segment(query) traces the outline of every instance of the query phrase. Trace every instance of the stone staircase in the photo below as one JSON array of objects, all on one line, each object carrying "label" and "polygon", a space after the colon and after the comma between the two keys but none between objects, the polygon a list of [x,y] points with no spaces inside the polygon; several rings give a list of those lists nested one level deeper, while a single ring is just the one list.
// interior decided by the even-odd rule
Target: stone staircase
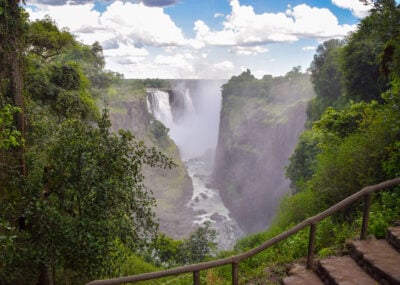
[{"label": "stone staircase", "polygon": [[282,284],[287,285],[321,285],[325,284],[330,285],[367,285],[371,284],[396,285],[400,285],[400,227],[393,227],[388,229],[386,239],[379,240],[372,238],[365,240],[354,240],[348,243],[349,255],[337,257],[331,257],[317,261],[316,271],[307,270],[303,265],[297,265],[289,272],[289,276],[283,279]]}]

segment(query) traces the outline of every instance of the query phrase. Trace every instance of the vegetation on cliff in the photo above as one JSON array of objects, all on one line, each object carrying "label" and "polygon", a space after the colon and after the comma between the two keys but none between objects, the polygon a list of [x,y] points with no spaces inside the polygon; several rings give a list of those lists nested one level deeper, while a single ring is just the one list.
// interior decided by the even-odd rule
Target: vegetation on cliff
[{"label": "vegetation on cliff", "polygon": [[[261,79],[256,79],[248,70],[237,76],[232,77],[222,88],[222,104],[218,143],[213,174],[213,180],[220,192],[221,197],[235,219],[247,233],[263,230],[268,226],[277,208],[276,206],[281,196],[288,191],[289,182],[284,178],[284,168],[288,158],[293,151],[299,135],[304,129],[304,124],[306,120],[306,104],[314,95],[308,74],[301,72],[300,67],[296,67],[284,76],[274,77],[266,75]],[[243,205],[252,205],[251,210]]]}]

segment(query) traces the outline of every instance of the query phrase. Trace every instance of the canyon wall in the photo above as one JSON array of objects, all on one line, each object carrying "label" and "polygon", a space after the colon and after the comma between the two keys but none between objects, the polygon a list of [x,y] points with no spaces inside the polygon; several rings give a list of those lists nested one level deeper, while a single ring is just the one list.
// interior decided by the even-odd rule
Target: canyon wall
[{"label": "canyon wall", "polygon": [[213,174],[213,182],[215,187],[219,189],[221,197],[233,217],[246,232],[250,233],[266,229],[274,215],[282,195],[288,192],[290,187],[289,182],[285,177],[285,167],[288,163],[288,158],[293,152],[300,134],[303,130],[306,119],[306,109],[307,103],[314,94],[308,75],[294,71],[289,73],[284,77],[274,78],[267,76],[260,80],[255,79],[248,70],[241,75],[233,78],[223,86],[221,112],[218,143]]},{"label": "canyon wall", "polygon": [[160,231],[175,239],[187,238],[189,234],[195,230],[193,223],[193,211],[184,205],[191,199],[193,191],[192,181],[187,172],[187,170],[181,159],[178,148],[168,135],[169,130],[149,113],[147,107],[147,94],[145,89],[136,87],[131,83],[135,81],[124,80],[120,85],[114,86],[107,97],[107,104],[110,111],[110,117],[112,124],[112,128],[116,131],[120,129],[130,130],[138,140],[143,140],[148,147],[155,147],[169,157],[171,157],[177,166],[172,169],[163,169],[144,167],[145,184],[153,194],[157,201],[157,207],[154,209],[160,224]]}]

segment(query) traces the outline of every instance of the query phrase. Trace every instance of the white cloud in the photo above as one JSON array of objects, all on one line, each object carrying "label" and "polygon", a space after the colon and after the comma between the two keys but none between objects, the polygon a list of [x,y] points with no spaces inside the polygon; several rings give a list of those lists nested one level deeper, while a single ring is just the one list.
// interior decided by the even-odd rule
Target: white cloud
[{"label": "white cloud", "polygon": [[268,52],[268,50],[266,47],[262,46],[234,46],[236,47],[232,47],[231,52],[236,54],[239,55],[249,55],[247,56],[254,55],[259,55],[257,54]]},{"label": "white cloud", "polygon": [[294,24],[291,33],[296,35],[300,37],[317,38],[330,38],[343,37],[351,31],[355,29],[355,26],[345,25],[339,25],[338,21],[335,15],[329,10],[325,8],[320,8],[310,7],[306,4],[302,4],[287,10],[286,14],[294,18]]},{"label": "white cloud", "polygon": [[157,67],[155,68],[168,70],[175,75],[173,78],[192,78],[196,77],[195,70],[191,61],[192,56],[187,54],[178,53],[171,56],[159,55],[155,58],[154,63]]},{"label": "white cloud", "polygon": [[332,0],[332,3],[337,6],[344,9],[349,9],[352,13],[352,14],[358,18],[363,18],[369,15],[369,12],[372,7],[372,4],[368,5],[364,5],[361,1],[357,0]]},{"label": "white cloud", "polygon": [[[145,6],[141,1],[126,1],[118,0],[111,2],[102,13],[94,10],[94,4],[88,0],[83,0],[81,5],[71,5],[78,0],[68,1],[66,5],[61,6],[64,0],[32,0],[32,9],[28,8],[31,20],[43,18],[47,14],[56,21],[59,27],[67,27],[78,39],[87,44],[97,41],[103,46],[106,63],[106,68],[122,73],[128,78],[145,78],[149,77],[170,78],[227,78],[239,70],[238,63],[247,65],[246,56],[256,56],[268,52],[267,43],[292,43],[304,38],[314,38],[322,41],[329,38],[342,37],[355,28],[355,26],[341,25],[331,11],[306,5],[288,6],[287,10],[280,13],[265,13],[257,14],[251,5],[241,5],[239,0],[230,0],[231,11],[224,14],[220,13],[210,14],[216,18],[221,18],[223,28],[212,28],[204,21],[200,19],[194,22],[195,37],[186,39],[182,30],[162,8]],[[332,0],[338,6],[356,11],[355,6],[345,5],[348,1]],[[142,2],[163,4],[175,2],[175,0],[147,0]],[[53,5],[47,6],[36,3],[59,2],[59,6]],[[259,66],[253,70],[259,70],[261,75],[262,67]],[[310,50],[312,47],[304,47],[303,50]]]},{"label": "white cloud", "polygon": [[[227,46],[236,47],[231,49],[237,51],[237,54],[248,55],[267,51],[259,48],[267,43],[294,42],[302,38],[310,38],[323,39],[343,37],[356,28],[356,25],[340,25],[335,15],[329,9],[311,7],[305,4],[298,5],[293,7],[290,5],[285,13],[270,13],[256,14],[252,6],[240,5],[239,0],[231,0],[230,3],[232,10],[223,23],[223,29],[219,30],[212,30],[201,20],[196,21],[194,29],[196,33],[196,38],[190,42],[194,48],[201,48],[208,45],[217,46]],[[257,46],[258,49],[250,50],[248,46]]]},{"label": "white cloud", "polygon": [[[100,18],[100,13],[94,10],[94,4],[75,5],[53,6],[49,6],[37,4],[34,10],[27,8],[31,20],[43,19],[45,15],[49,15],[53,20],[55,20],[60,28],[68,27],[69,30],[74,33],[78,30],[86,30],[90,28],[96,27],[100,27],[99,16]],[[72,18],[71,15],[75,15]]]},{"label": "white cloud", "polygon": [[122,44],[117,47],[118,48],[110,49],[105,49],[104,52],[104,56],[108,58],[113,57],[119,57],[130,58],[132,61],[137,62],[133,59],[139,59],[136,61],[142,61],[149,53],[148,51],[142,48],[136,48],[132,45]]},{"label": "white cloud", "polygon": [[101,15],[100,20],[101,25],[113,30],[115,34],[121,37],[132,40],[136,43],[152,46],[169,46],[182,45],[184,42],[184,37],[181,29],[177,27],[168,14],[165,14],[163,8],[151,8],[140,4],[124,3],[120,1],[116,1],[109,6],[105,12]]},{"label": "white cloud", "polygon": [[175,24],[172,20],[169,15],[165,14],[163,8],[149,7],[142,4],[134,4],[127,2],[115,1],[108,6],[106,10],[102,14],[94,10],[94,4],[79,5],[49,6],[38,5],[36,10],[29,10],[32,21],[43,17],[47,14],[56,21],[59,27],[68,27],[71,32],[77,35],[79,39],[85,43],[90,44],[97,40],[101,43],[123,43],[142,47],[145,46],[170,46],[183,45],[185,41],[182,31]]},{"label": "white cloud", "polygon": [[315,51],[316,49],[316,47],[314,46],[306,46],[302,47],[302,50],[305,51]]},{"label": "white cloud", "polygon": [[226,72],[232,72],[234,68],[234,64],[231,62],[227,60],[225,61],[214,64],[214,68],[217,70],[223,71]]},{"label": "white cloud", "polygon": [[236,40],[234,39],[235,35],[234,31],[230,30],[224,30],[216,32],[211,31],[209,27],[206,24],[206,23],[200,20],[196,20],[194,29],[196,32],[196,38],[189,41],[194,48],[200,48],[204,47],[208,45],[219,46],[233,46],[237,44]]},{"label": "white cloud", "polygon": [[[177,27],[170,17],[164,12],[163,8],[149,7],[139,3],[134,4],[129,2],[113,1],[104,12],[100,13],[94,10],[94,4],[54,6],[35,5],[35,9],[28,9],[31,20],[41,19],[47,14],[54,20],[60,28],[67,27],[78,39],[87,44],[91,44],[98,40],[104,49],[104,54],[106,61],[106,68],[119,72],[128,77],[150,77],[157,69],[158,62],[151,62],[148,58],[150,54],[149,48],[163,47],[166,52],[173,53],[175,47],[181,46],[186,42],[181,29]],[[175,69],[180,70],[190,68],[190,63],[181,61],[171,61],[170,65],[182,64]],[[163,71],[159,71],[160,75],[173,76],[172,72],[165,72],[168,68]]]},{"label": "white cloud", "polygon": [[[92,3],[95,1],[93,0],[31,0],[30,3],[35,4],[43,4],[56,6],[60,6],[68,4],[79,5],[85,4],[88,3]],[[147,6],[152,7],[163,7],[173,5],[181,0],[132,0],[129,2],[138,2],[142,3]]]}]

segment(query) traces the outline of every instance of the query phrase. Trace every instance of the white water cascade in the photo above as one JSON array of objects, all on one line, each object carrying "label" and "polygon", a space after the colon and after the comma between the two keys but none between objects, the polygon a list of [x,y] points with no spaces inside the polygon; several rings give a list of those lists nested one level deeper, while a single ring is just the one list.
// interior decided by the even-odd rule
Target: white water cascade
[{"label": "white water cascade", "polygon": [[209,220],[213,228],[217,230],[218,236],[218,248],[223,249],[230,249],[238,238],[243,236],[243,232],[238,225],[236,221],[231,218],[219,195],[219,191],[209,186],[208,180],[213,166],[214,154],[217,142],[219,121],[219,114],[221,106],[220,82],[212,82],[202,86],[197,86],[193,91],[181,84],[172,90],[164,91],[153,89],[147,90],[147,101],[148,109],[156,119],[162,122],[170,130],[169,135],[179,147],[182,159],[187,167],[188,171],[193,183],[193,196],[186,206],[192,209],[196,215],[193,223],[200,225]]},{"label": "white water cascade", "polygon": [[171,108],[169,101],[169,95],[167,92],[155,89],[154,90],[148,91],[147,94],[147,102],[148,110],[151,110],[151,112],[157,120],[161,121],[167,128],[171,128],[173,124],[173,118]]}]

